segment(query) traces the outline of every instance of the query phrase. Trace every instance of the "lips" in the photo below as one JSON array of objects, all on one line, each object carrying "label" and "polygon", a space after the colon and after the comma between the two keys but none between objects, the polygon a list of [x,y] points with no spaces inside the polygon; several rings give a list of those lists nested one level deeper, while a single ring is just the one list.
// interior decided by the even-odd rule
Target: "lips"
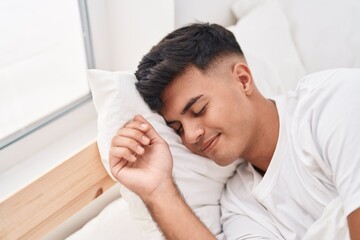
[{"label": "lips", "polygon": [[204,144],[202,146],[201,151],[206,151],[212,147],[215,140],[217,140],[217,139],[220,135],[220,133],[219,133],[208,140],[204,142]]}]

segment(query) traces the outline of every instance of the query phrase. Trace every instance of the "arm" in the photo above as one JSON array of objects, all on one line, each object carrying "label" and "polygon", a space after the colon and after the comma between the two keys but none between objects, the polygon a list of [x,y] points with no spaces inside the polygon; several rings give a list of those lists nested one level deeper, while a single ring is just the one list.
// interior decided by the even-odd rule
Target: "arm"
[{"label": "arm", "polygon": [[133,121],[125,125],[112,140],[112,145],[110,151],[110,166],[113,176],[126,187],[140,196],[148,208],[153,218],[157,223],[167,239],[215,239],[211,233],[194,214],[182,198],[172,178],[172,157],[167,143],[162,139],[148,122],[142,116],[136,116]]},{"label": "arm", "polygon": [[144,201],[148,208],[153,218],[157,223],[162,231],[166,239],[216,239],[211,233],[193,213],[179,193],[173,181],[170,182],[166,183],[159,187],[153,197],[147,197]]},{"label": "arm", "polygon": [[348,219],[348,223],[350,234],[351,239],[354,240],[360,240],[360,208],[358,208],[358,209],[354,211],[350,214],[349,213]]}]

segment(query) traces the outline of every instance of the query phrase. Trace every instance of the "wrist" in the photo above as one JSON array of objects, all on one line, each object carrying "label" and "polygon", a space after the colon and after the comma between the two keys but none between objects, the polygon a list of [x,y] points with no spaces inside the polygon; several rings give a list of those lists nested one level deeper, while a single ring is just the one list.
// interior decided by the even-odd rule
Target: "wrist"
[{"label": "wrist", "polygon": [[177,187],[172,178],[171,178],[164,180],[160,185],[149,194],[141,197],[143,201],[148,207],[155,206],[159,206],[170,202],[178,198],[182,198],[179,192]]},{"label": "wrist", "polygon": [[158,225],[164,235],[165,239],[216,239],[213,235],[206,227],[196,216],[182,197],[174,181],[171,178],[171,181],[166,181],[150,195],[146,198],[142,198],[147,207],[153,219]]}]

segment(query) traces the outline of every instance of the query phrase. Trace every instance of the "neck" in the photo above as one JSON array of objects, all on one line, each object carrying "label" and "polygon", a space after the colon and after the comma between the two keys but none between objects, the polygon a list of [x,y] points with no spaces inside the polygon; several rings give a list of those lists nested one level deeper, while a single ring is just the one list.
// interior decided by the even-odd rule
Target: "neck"
[{"label": "neck", "polygon": [[265,173],[270,163],[274,153],[277,144],[279,133],[279,119],[277,109],[275,103],[271,100],[263,99],[264,103],[260,104],[260,108],[257,110],[258,114],[258,122],[256,130],[255,128],[256,133],[251,146],[253,146],[247,153],[243,158],[259,169]]}]

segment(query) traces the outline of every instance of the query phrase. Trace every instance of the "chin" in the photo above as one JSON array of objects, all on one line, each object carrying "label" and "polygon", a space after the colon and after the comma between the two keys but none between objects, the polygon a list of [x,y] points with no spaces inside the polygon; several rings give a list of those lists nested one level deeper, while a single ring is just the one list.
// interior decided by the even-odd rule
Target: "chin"
[{"label": "chin", "polygon": [[237,158],[228,158],[224,159],[217,159],[215,160],[216,159],[212,160],[218,165],[224,167],[229,165],[233,163]]}]

